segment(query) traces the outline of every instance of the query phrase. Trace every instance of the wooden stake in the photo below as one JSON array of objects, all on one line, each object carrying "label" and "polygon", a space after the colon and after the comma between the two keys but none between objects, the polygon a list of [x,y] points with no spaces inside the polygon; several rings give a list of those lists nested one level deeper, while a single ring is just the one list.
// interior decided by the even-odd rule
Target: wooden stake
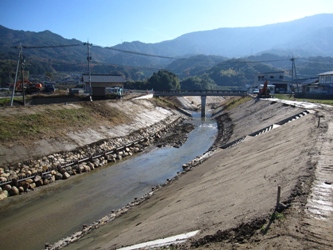
[{"label": "wooden stake", "polygon": [[278,187],[277,197],[276,210],[278,209],[280,202],[281,188],[280,184]]}]

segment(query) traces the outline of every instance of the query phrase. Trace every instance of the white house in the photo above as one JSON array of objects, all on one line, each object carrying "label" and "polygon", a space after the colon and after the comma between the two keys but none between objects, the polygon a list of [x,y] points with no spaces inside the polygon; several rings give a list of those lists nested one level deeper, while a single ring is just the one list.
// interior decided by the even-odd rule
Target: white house
[{"label": "white house", "polygon": [[105,96],[106,94],[106,88],[113,87],[118,87],[123,89],[125,81],[124,77],[120,75],[97,74],[90,74],[92,75],[87,74],[83,74],[82,77],[82,82],[84,82],[85,86],[85,91],[89,93],[92,93],[92,96]]},{"label": "white house", "polygon": [[286,76],[284,71],[277,71],[275,72],[271,72],[259,73],[255,76],[254,83],[252,88],[254,89],[258,88],[266,82],[264,81],[268,81],[268,85],[274,85],[276,93],[287,93],[291,92],[290,85],[290,81],[286,81]]},{"label": "white house", "polygon": [[333,71],[329,71],[327,72],[326,72],[318,74],[319,78],[319,84],[324,85],[332,85],[333,83]]},{"label": "white house", "polygon": [[333,71],[329,71],[327,72],[326,72],[318,74],[319,78],[319,86],[323,89],[326,94],[333,94]]}]

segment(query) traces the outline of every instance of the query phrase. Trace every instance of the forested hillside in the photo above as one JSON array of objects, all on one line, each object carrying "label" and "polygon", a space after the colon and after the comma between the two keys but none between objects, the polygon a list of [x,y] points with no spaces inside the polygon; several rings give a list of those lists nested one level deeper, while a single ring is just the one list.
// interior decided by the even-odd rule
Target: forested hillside
[{"label": "forested hillside", "polygon": [[175,75],[188,87],[211,88],[221,86],[238,86],[243,88],[252,81],[255,74],[259,72],[282,70],[288,73],[291,69],[291,58],[295,58],[298,79],[316,76],[320,73],[333,70],[333,48],[331,44],[333,37],[333,14],[322,14],[288,22],[257,27],[239,28],[222,28],[214,30],[189,33],[172,40],[153,44],[146,44],[138,41],[122,43],[113,47],[105,47],[105,48],[74,39],[66,39],[50,31],[34,32],[9,29],[0,25],[0,85],[7,85],[13,82],[19,53],[19,47],[22,46],[22,53],[24,60],[24,72],[25,78],[43,76],[47,75],[49,80],[56,81],[64,81],[57,74],[62,73],[79,75],[88,71],[87,61],[88,51],[91,57],[90,66],[92,74],[121,74],[130,82],[143,82],[148,80],[153,74],[162,69],[166,70]]}]

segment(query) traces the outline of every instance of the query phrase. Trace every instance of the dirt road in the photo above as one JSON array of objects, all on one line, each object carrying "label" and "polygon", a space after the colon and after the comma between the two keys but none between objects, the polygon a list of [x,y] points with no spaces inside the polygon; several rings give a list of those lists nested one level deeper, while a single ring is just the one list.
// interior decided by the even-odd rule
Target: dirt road
[{"label": "dirt road", "polygon": [[[150,198],[113,221],[91,232],[76,243],[70,245],[65,249],[113,249],[181,234],[197,230],[201,230],[197,235],[183,244],[176,246],[180,249],[332,249],[333,245],[333,233],[332,200],[332,187],[331,142],[333,138],[331,109],[315,106],[300,104],[298,108],[294,103],[286,104],[275,101],[252,100],[225,114],[232,122],[232,133],[230,141],[245,137],[242,142],[230,148],[216,150],[210,158],[153,194]],[[282,125],[277,125],[280,121],[306,110],[310,113]],[[281,200],[284,206],[274,213],[276,203],[278,186],[282,187]],[[247,136],[256,131],[275,123],[274,129],[256,136]]]}]

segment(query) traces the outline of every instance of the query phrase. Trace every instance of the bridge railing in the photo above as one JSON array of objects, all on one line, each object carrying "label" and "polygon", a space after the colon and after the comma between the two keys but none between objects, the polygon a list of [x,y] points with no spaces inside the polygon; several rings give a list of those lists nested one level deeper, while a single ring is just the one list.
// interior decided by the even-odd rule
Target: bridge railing
[{"label": "bridge railing", "polygon": [[244,96],[248,94],[247,91],[239,90],[163,90],[159,91],[155,91],[154,94],[156,96],[185,96],[183,95],[192,96],[199,96],[204,95],[209,96]]}]

